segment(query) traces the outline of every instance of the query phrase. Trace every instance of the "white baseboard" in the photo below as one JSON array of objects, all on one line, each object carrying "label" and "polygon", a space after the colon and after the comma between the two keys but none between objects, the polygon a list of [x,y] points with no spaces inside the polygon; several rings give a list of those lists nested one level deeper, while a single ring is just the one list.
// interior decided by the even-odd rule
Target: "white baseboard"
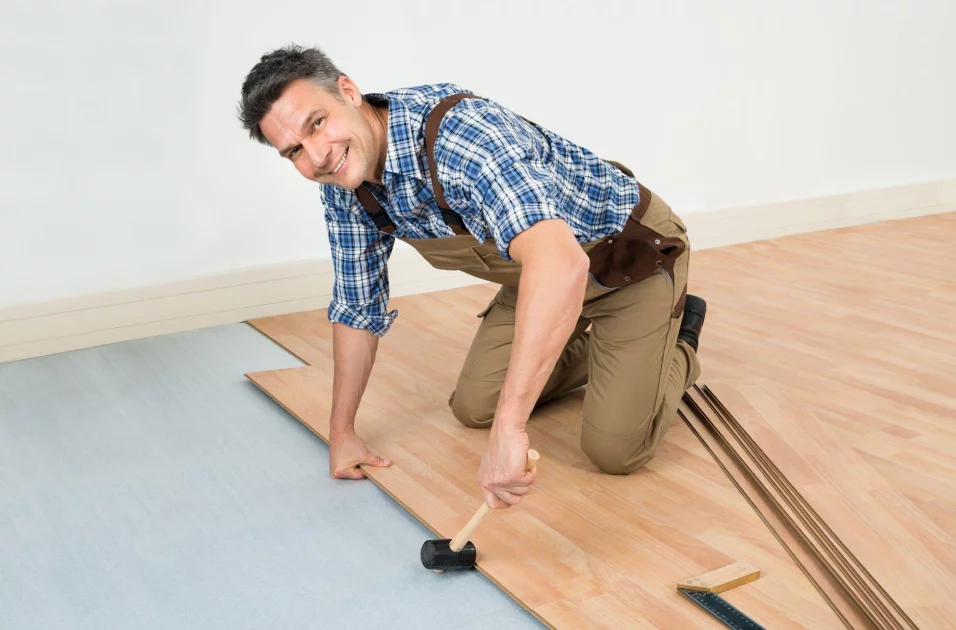
[{"label": "white baseboard", "polygon": [[687,226],[693,249],[697,250],[777,237],[898,219],[956,211],[956,178],[946,180],[756,206],[724,209],[710,212],[681,215]]},{"label": "white baseboard", "polygon": [[[224,324],[242,322],[250,319],[325,308],[331,299],[333,278],[331,260],[320,260],[274,265],[205,276],[178,282],[0,309],[0,363],[142,338]],[[389,262],[391,296],[398,296],[446,289],[481,282],[462,273],[434,269],[408,246],[395,247]]]},{"label": "white baseboard", "polygon": [[[161,285],[0,309],[0,363],[140,338],[326,307],[331,297],[333,273],[330,260],[316,260],[240,270]],[[684,215],[693,246],[696,250],[782,236],[901,218],[956,211],[956,178],[948,180],[805,200]],[[407,245],[397,245],[388,264],[392,297],[447,289],[482,282],[461,272],[435,270]]]}]

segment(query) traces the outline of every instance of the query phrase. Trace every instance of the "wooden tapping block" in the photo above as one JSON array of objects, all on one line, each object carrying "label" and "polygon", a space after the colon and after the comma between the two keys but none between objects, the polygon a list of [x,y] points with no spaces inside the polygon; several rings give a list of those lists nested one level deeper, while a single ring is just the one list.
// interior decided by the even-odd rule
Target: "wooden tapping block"
[{"label": "wooden tapping block", "polygon": [[760,577],[760,570],[744,562],[738,562],[689,579],[678,584],[678,588],[695,591],[715,593],[720,593],[731,589],[737,586],[751,582]]}]

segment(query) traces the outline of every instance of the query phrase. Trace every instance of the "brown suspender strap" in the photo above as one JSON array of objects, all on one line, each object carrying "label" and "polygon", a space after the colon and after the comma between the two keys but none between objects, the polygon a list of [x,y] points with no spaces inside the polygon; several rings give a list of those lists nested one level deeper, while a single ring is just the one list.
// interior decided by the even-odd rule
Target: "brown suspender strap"
[{"label": "brown suspender strap", "polygon": [[[434,150],[440,125],[444,116],[454,105],[467,98],[481,98],[473,94],[459,93],[445,98],[431,111],[426,122],[425,145],[434,192],[438,206],[444,210],[450,210],[444,196],[443,190],[437,177],[437,164],[434,154]],[[523,118],[533,125],[533,121]]]},{"label": "brown suspender strap", "polygon": [[632,211],[631,218],[640,223],[650,204],[652,194],[650,190],[649,190],[639,182],[637,182],[639,189],[639,202]]},{"label": "brown suspender strap", "polygon": [[434,153],[439,128],[444,115],[456,104],[466,98],[479,98],[472,94],[458,93],[444,99],[432,109],[426,121],[425,134],[425,145],[433,189],[437,204],[442,210],[450,210],[444,196],[443,190],[439,182],[437,172],[437,165]]},{"label": "brown suspender strap", "polygon": [[363,182],[355,191],[360,202],[366,212],[381,231],[391,234],[395,231],[395,227],[390,218]]},{"label": "brown suspender strap", "polygon": [[[638,222],[641,221],[649,205],[652,193],[639,182],[637,182],[639,189],[639,203],[632,209],[631,218]],[[618,161],[610,160],[605,160],[619,170],[633,179],[636,179],[632,170]]]},{"label": "brown suspender strap", "polygon": [[[445,98],[430,112],[426,121],[425,144],[432,184],[437,204],[442,212],[443,220],[456,234],[470,234],[461,221],[461,217],[450,208],[445,200],[444,193],[437,176],[437,168],[434,156],[434,148],[441,120],[450,108],[465,98],[478,98],[470,94],[459,93]],[[382,207],[363,183],[355,191],[359,201],[379,229],[387,233],[395,232],[395,226]]]}]

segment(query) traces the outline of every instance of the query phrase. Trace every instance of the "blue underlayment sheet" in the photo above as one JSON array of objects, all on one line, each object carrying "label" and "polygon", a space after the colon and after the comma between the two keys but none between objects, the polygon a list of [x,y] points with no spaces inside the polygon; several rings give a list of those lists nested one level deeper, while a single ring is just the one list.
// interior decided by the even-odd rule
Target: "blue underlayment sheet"
[{"label": "blue underlayment sheet", "polygon": [[543,628],[539,622],[477,572],[436,574],[421,567],[418,550],[431,533],[370,482],[335,481],[328,476],[327,446],[244,377],[245,372],[297,367],[302,363],[242,323],[0,365],[0,625],[6,630],[136,628],[336,628]]}]

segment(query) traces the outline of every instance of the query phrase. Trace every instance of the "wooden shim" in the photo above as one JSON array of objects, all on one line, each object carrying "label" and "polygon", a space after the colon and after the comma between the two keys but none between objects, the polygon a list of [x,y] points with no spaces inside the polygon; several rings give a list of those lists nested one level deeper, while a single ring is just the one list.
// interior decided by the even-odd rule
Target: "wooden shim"
[{"label": "wooden shim", "polygon": [[677,587],[688,590],[713,593],[718,594],[758,579],[760,575],[759,569],[747,563],[738,562],[689,579],[679,583]]}]

